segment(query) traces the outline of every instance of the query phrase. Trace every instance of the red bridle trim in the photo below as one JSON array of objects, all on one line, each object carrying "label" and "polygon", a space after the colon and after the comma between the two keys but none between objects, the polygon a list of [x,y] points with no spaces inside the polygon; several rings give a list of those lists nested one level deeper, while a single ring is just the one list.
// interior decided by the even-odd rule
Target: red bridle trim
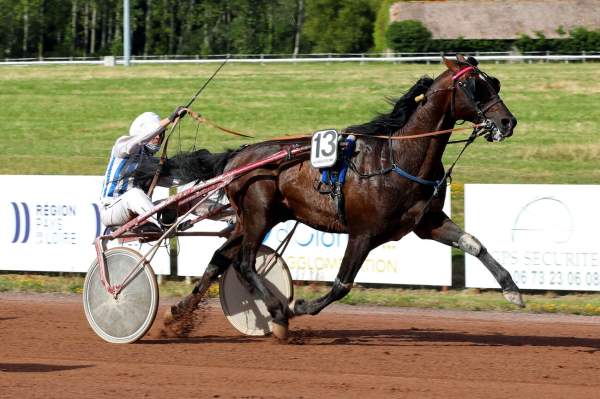
[{"label": "red bridle trim", "polygon": [[452,79],[453,81],[457,79],[466,73],[475,69],[473,66],[469,66],[462,69],[454,75],[453,75]]}]

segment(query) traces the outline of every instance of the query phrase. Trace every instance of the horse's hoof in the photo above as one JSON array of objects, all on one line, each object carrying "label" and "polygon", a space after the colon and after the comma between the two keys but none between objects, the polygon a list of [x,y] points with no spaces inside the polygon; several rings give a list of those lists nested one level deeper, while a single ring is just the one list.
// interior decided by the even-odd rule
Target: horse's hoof
[{"label": "horse's hoof", "polygon": [[286,342],[288,337],[288,331],[289,329],[287,325],[283,325],[273,322],[272,325],[272,330],[273,336],[279,340],[281,342]]},{"label": "horse's hoof", "polygon": [[303,299],[297,299],[299,300],[294,300],[291,304],[290,302],[290,307],[293,311],[294,315],[302,315],[307,314],[307,310],[306,301]]},{"label": "horse's hoof", "polygon": [[188,337],[190,333],[195,327],[195,321],[193,312],[177,313],[173,313],[173,308],[166,310],[163,315],[163,327],[161,331],[161,336],[167,338],[183,338]]},{"label": "horse's hoof", "polygon": [[520,292],[516,291],[503,291],[503,296],[510,302],[524,309],[525,305]]},{"label": "horse's hoof", "polygon": [[164,325],[168,325],[172,324],[175,320],[174,316],[170,308],[169,307],[163,314],[163,319],[162,317],[163,323]]},{"label": "horse's hoof", "polygon": [[296,316],[295,309],[296,300],[292,300],[288,305],[287,313],[289,318]]},{"label": "horse's hoof", "polygon": [[175,333],[172,329],[173,323],[176,321],[171,311],[171,309],[167,309],[163,314],[162,320],[163,324],[159,334],[160,338],[172,338],[177,337]]}]

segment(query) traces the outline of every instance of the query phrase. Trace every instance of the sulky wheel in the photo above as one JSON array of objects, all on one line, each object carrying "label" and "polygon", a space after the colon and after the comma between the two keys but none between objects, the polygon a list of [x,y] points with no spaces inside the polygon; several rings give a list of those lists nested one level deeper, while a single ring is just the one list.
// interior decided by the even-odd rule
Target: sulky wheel
[{"label": "sulky wheel", "polygon": [[[92,329],[103,339],[111,343],[131,343],[137,341],[148,331],[156,316],[159,295],[156,277],[149,263],[142,266],[138,266],[137,270],[130,278],[116,298],[108,292],[102,283],[98,262],[96,259],[90,267],[85,279],[83,291],[83,301],[85,314]],[[107,278],[112,285],[121,283],[143,256],[130,248],[118,247],[107,250],[104,255],[107,273]]]},{"label": "sulky wheel", "polygon": [[[262,336],[272,333],[271,322],[271,317],[262,299],[255,295],[250,294],[240,281],[233,267],[229,267],[220,279],[220,299],[223,312],[232,326],[245,335]],[[280,301],[287,304],[293,299],[293,287],[291,275],[285,261],[269,247],[262,245],[259,250],[256,260],[256,270],[270,291],[275,294]]]}]

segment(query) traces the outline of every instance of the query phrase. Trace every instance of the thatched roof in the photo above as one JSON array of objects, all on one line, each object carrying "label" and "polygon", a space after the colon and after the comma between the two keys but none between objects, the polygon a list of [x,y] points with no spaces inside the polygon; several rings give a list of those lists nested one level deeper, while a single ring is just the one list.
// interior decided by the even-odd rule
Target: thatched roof
[{"label": "thatched roof", "polygon": [[600,0],[594,0],[468,0],[452,0],[448,1],[407,1],[395,3],[390,8],[390,22],[412,19],[421,21],[432,33],[434,38],[456,38],[461,36],[468,39],[513,39],[524,33],[533,36],[539,30],[548,38],[560,37],[556,31],[561,25],[567,33],[573,27],[582,26],[592,30],[600,29]]}]

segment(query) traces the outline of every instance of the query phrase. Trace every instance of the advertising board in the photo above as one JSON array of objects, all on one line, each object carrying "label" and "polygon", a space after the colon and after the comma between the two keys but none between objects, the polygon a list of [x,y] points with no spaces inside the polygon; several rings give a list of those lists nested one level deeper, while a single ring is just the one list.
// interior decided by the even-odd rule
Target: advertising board
[{"label": "advertising board", "polygon": [[[600,186],[583,185],[493,185],[467,184],[465,188],[465,226],[467,231],[477,237],[487,248],[491,255],[509,271],[517,285],[523,289],[566,290],[578,290],[595,291],[600,290],[600,256],[597,233],[597,228],[600,218],[597,203],[600,196]],[[466,255],[466,286],[471,287],[490,288],[499,286],[484,266],[474,256]]]},{"label": "advertising board", "polygon": [[[105,229],[100,220],[100,208],[99,199],[103,176],[66,176],[2,175],[0,179],[0,186],[5,188],[0,193],[0,269],[19,271],[86,272],[95,257],[93,242]],[[161,248],[152,262],[155,272],[165,274],[169,272],[169,254]],[[141,246],[137,243],[126,245],[145,253],[148,244]],[[168,189],[158,189],[154,200],[168,195]],[[121,245],[114,242],[108,246]]]}]

